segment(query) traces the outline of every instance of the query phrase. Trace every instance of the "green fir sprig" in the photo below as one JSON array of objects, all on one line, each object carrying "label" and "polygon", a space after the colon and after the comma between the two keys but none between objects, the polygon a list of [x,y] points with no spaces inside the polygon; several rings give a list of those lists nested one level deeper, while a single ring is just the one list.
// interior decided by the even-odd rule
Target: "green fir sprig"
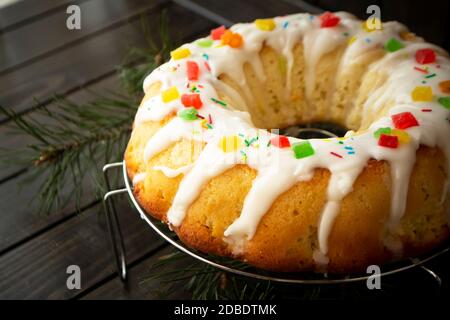
[{"label": "green fir sprig", "polygon": [[145,16],[140,17],[146,47],[131,47],[118,70],[120,84],[119,93],[110,91],[101,93],[89,91],[90,101],[81,104],[61,96],[54,96],[48,104],[25,113],[17,113],[1,105],[0,112],[9,119],[8,134],[21,136],[29,143],[25,146],[16,146],[12,148],[0,148],[0,164],[21,166],[28,171],[22,180],[22,184],[37,180],[42,181],[36,195],[39,213],[46,214],[59,210],[72,200],[79,211],[82,198],[85,205],[87,196],[91,202],[100,199],[104,191],[100,165],[121,160],[131,129],[133,119],[142,96],[142,86],[145,76],[162,63],[168,56],[173,46],[169,36],[167,16],[163,13],[160,20],[159,33],[151,33]]},{"label": "green fir sprig", "polygon": [[[273,291],[273,287],[271,281],[261,281],[246,279],[242,277],[219,270],[215,267],[195,259],[176,249],[171,248],[171,252],[160,257],[151,267],[142,283],[158,280],[160,287],[157,291],[159,298],[165,298],[173,296],[179,290],[190,292],[194,300],[267,300],[275,298]],[[252,267],[240,261],[210,255],[208,258],[213,260],[218,263],[236,269],[245,270]]]}]

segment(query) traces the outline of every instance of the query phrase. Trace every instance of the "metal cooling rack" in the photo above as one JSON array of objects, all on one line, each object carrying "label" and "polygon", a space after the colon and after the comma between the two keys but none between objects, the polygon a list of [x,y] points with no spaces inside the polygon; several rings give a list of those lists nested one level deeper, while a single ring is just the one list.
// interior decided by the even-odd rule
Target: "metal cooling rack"
[{"label": "metal cooling rack", "polygon": [[[113,196],[127,193],[133,205],[144,221],[161,237],[179,250],[200,261],[222,270],[242,276],[257,279],[283,283],[300,284],[335,284],[365,281],[374,275],[361,273],[343,274],[317,273],[313,272],[284,273],[272,272],[252,267],[243,269],[228,265],[223,260],[200,252],[184,245],[169,228],[158,220],[149,216],[139,204],[134,195],[132,184],[127,173],[125,161],[107,164],[103,168],[107,191],[103,199],[106,210],[107,223],[118,272],[122,282],[127,280],[127,271],[125,247],[115,204]],[[442,282],[438,274],[424,265],[431,260],[449,251],[450,246],[448,242],[445,245],[423,256],[406,259],[402,261],[382,265],[382,272],[377,276],[381,277],[398,273],[414,268],[419,268],[430,275],[440,289]],[[336,137],[336,135],[325,129],[320,128],[306,128],[292,127],[284,130],[285,134],[306,138],[312,135],[316,137]],[[108,174],[110,169],[122,169],[124,188],[112,190]]]}]

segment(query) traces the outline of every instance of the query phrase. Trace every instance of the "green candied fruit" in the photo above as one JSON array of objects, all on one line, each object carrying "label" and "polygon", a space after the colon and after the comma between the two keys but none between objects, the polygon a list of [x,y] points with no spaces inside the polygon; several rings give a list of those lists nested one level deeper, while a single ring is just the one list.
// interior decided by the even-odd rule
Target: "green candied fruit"
[{"label": "green candied fruit", "polygon": [[390,38],[385,44],[385,50],[389,52],[394,52],[403,48],[404,46],[401,42],[394,38]]},{"label": "green candied fruit", "polygon": [[438,100],[439,103],[444,107],[448,109],[450,109],[450,96],[446,96],[448,97],[440,97]]},{"label": "green candied fruit", "polygon": [[204,48],[208,48],[212,46],[213,44],[213,40],[211,39],[203,38],[205,39],[201,39],[195,42],[197,46]]},{"label": "green candied fruit", "polygon": [[196,109],[191,107],[192,108],[186,108],[178,112],[178,116],[184,120],[189,121],[197,120],[197,115],[198,113]]},{"label": "green candied fruit", "polygon": [[374,133],[374,137],[378,139],[381,135],[381,134],[385,134],[389,135],[391,133],[392,129],[388,127],[384,127],[377,129]]},{"label": "green candied fruit", "polygon": [[295,158],[299,159],[314,155],[314,150],[310,142],[308,141],[304,141],[302,142],[296,143],[292,145],[292,149],[294,152]]}]

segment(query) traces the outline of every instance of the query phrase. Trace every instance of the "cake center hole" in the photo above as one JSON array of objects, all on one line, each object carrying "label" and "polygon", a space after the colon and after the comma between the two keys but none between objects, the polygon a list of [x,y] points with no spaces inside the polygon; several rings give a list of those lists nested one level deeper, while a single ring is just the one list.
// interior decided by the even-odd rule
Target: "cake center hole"
[{"label": "cake center hole", "polygon": [[307,124],[291,126],[280,130],[280,134],[284,135],[298,138],[303,139],[322,138],[339,137],[343,137],[348,130],[347,128],[341,126],[334,123],[310,123],[312,124]]}]

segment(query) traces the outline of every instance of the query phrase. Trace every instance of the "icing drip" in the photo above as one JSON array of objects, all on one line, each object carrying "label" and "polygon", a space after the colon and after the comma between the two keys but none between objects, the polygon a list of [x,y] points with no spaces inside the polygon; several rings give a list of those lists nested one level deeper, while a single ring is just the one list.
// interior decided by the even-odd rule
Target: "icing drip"
[{"label": "icing drip", "polygon": [[[286,59],[286,90],[289,95],[292,69],[294,63],[293,50],[296,44],[303,44],[305,71],[305,96],[310,97],[316,84],[315,73],[317,64],[324,55],[355,39],[343,52],[337,74],[344,74],[353,64],[363,61],[364,55],[373,50],[383,50],[390,38],[399,41],[401,33],[407,29],[397,22],[383,23],[383,30],[368,33],[360,27],[361,21],[346,13],[336,13],[341,23],[333,28],[321,28],[317,17],[305,13],[273,18],[274,28],[270,31],[259,30],[254,24],[238,24],[230,28],[232,32],[240,34],[245,41],[239,49],[220,44],[220,40],[212,41],[210,46],[199,46],[196,42],[183,45],[190,55],[186,59],[171,60],[157,69],[144,80],[144,89],[146,93],[153,83],[160,82],[162,92],[176,86],[180,95],[198,93],[202,102],[201,108],[194,110],[188,120],[176,116],[167,121],[163,127],[148,140],[144,152],[144,161],[148,161],[157,154],[183,139],[201,141],[204,147],[196,161],[190,165],[174,169],[158,166],[152,168],[171,178],[184,174],[167,216],[172,226],[180,226],[189,208],[209,181],[237,164],[246,164],[258,172],[245,199],[241,214],[224,232],[224,239],[237,254],[245,249],[245,244],[254,237],[260,222],[278,197],[297,183],[311,179],[316,168],[327,168],[331,174],[327,191],[327,197],[318,224],[319,249],[314,252],[314,259],[319,264],[327,264],[328,239],[341,207],[341,202],[351,191],[356,180],[370,159],[389,161],[391,171],[391,210],[387,227],[392,234],[404,215],[410,178],[418,146],[440,147],[447,159],[447,172],[450,167],[450,126],[448,120],[450,109],[439,104],[435,98],[442,95],[438,83],[450,79],[450,64],[446,53],[441,49],[418,38],[413,41],[402,40],[403,47],[394,52],[388,52],[369,67],[367,72],[386,75],[386,80],[372,91],[360,111],[363,127],[368,129],[360,133],[348,132],[344,138],[308,140],[309,145],[298,149],[298,157],[293,157],[293,149],[272,146],[269,142],[275,135],[264,130],[255,129],[242,96],[232,88],[218,79],[220,75],[226,74],[243,88],[245,95],[250,95],[243,69],[245,64],[250,64],[261,81],[266,77],[259,55],[263,45],[268,45]],[[185,109],[178,99],[164,103],[160,94],[143,103],[137,112],[135,125],[138,126],[147,121],[161,121]],[[376,132],[381,128],[396,128],[391,116],[406,112],[410,114],[419,124],[401,130],[406,143],[397,136],[388,138],[395,140],[395,147],[380,144]],[[431,49],[436,53],[436,61],[417,70],[418,63],[413,59],[418,49]],[[417,86],[426,86],[432,90],[434,98],[423,101],[413,99],[411,94]],[[192,82],[187,80],[186,60],[197,63],[199,73],[198,79]],[[401,242],[389,233],[383,241],[395,252],[401,251]],[[226,135],[236,144],[230,147],[222,146],[220,141]],[[232,100],[232,106],[219,99],[216,89]],[[305,143],[302,139],[289,138],[289,145]],[[444,206],[449,193],[445,188],[441,201]],[[447,189],[450,180],[447,174]]]},{"label": "icing drip", "polygon": [[190,170],[193,166],[192,164],[190,165],[188,165],[180,167],[176,169],[172,169],[164,166],[156,166],[152,167],[153,170],[157,170],[160,171],[166,176],[170,178],[173,178],[181,174],[184,174]]},{"label": "icing drip", "polygon": [[235,154],[227,154],[227,159],[224,161],[222,152],[213,144],[211,143],[206,146],[204,151],[197,160],[195,165],[192,168],[185,176],[181,182],[177,193],[173,201],[173,203],[167,214],[168,219],[173,226],[180,226],[185,216],[187,209],[193,201],[197,198],[199,191],[210,179],[222,173],[236,164]]},{"label": "icing drip", "polygon": [[327,202],[323,210],[320,220],[318,230],[320,252],[324,255],[326,255],[328,251],[328,238],[332,229],[333,223],[340,210],[340,205],[342,200],[352,189],[354,182],[362,169],[360,166],[355,168],[344,171],[332,173],[329,183],[327,193]]},{"label": "icing drip", "polygon": [[144,173],[138,173],[134,176],[133,181],[132,180],[133,186],[134,186],[141,182],[145,180],[146,175],[145,171]]}]

